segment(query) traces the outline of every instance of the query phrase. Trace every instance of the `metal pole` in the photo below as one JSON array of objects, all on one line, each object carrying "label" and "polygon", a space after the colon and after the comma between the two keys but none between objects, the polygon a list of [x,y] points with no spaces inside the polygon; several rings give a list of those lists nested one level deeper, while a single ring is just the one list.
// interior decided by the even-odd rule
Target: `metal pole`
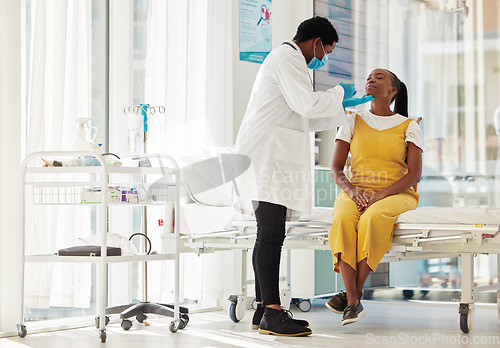
[{"label": "metal pole", "polygon": [[[144,261],[143,268],[144,275],[143,278],[143,300],[144,302],[148,302],[148,282],[147,284],[148,274],[147,261]],[[143,208],[143,232],[147,237],[147,208],[145,205]],[[147,152],[146,139],[147,141],[147,133],[146,130],[143,134],[143,142],[144,154],[148,153]],[[144,240],[144,251],[146,254],[147,250],[147,244]],[[142,178],[143,184],[147,180],[143,177]]]},{"label": "metal pole", "polygon": [[464,253],[460,255],[461,257],[461,298],[460,303],[473,303],[473,298],[472,294],[473,290],[473,284],[474,274],[473,261],[474,255],[469,253]]},{"label": "metal pole", "polygon": [[175,186],[174,219],[175,225],[174,229],[175,237],[174,242],[175,250],[174,261],[175,259],[174,270],[174,319],[178,321],[180,312],[179,303],[179,289],[180,277],[179,254],[180,220],[180,184],[182,179],[181,174],[179,168],[175,164]]},{"label": "metal pole", "polygon": [[103,158],[97,155],[101,166],[102,166],[101,191],[101,201],[96,218],[98,228],[96,233],[101,233],[101,250],[100,267],[98,279],[98,311],[100,318],[99,326],[100,330],[105,330],[105,309],[107,301],[107,233],[107,224],[108,220],[107,211],[107,189],[109,181],[109,175]]}]

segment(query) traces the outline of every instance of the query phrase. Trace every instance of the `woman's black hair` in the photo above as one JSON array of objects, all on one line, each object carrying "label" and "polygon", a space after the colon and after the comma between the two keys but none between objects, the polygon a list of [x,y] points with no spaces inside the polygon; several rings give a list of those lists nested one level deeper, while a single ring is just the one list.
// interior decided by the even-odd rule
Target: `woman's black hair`
[{"label": "woman's black hair", "polygon": [[320,38],[323,45],[333,45],[334,42],[338,42],[339,38],[337,32],[329,20],[327,18],[316,16],[304,21],[298,26],[296,34],[293,40],[297,40],[299,42],[303,42],[313,38],[321,37]]},{"label": "woman's black hair", "polygon": [[395,101],[394,112],[404,116],[408,117],[408,95],[406,85],[402,82],[399,79],[393,72],[387,70],[392,76],[393,88],[394,86],[397,90],[396,94],[392,98],[391,102]]}]

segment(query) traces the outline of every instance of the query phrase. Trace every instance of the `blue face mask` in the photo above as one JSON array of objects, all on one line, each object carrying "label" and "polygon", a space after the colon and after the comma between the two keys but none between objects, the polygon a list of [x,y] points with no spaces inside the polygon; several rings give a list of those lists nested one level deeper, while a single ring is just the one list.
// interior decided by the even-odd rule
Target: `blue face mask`
[{"label": "blue face mask", "polygon": [[324,52],[324,56],[321,60],[317,59],[315,55],[315,50],[314,52],[314,56],[308,64],[307,67],[310,69],[314,70],[322,68],[326,63],[327,61],[327,56],[321,41],[320,41],[322,48]]}]

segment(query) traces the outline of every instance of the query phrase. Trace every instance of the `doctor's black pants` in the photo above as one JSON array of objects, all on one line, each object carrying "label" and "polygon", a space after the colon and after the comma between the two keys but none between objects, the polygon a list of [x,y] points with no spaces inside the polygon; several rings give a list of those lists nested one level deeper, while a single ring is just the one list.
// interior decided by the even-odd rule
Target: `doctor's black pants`
[{"label": "doctor's black pants", "polygon": [[279,283],[279,271],[282,247],[285,236],[285,226],[287,207],[269,202],[253,201],[254,208],[257,224],[257,235],[252,255],[252,262],[255,275],[255,282],[256,302],[262,302],[263,306],[274,304],[280,304]]}]

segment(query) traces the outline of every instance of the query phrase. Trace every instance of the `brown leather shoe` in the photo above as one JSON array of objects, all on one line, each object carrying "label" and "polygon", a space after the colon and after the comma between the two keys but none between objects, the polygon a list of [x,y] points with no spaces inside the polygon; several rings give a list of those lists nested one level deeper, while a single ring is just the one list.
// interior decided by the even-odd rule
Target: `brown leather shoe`
[{"label": "brown leather shoe", "polygon": [[[347,299],[345,291],[341,291],[325,303],[325,306],[333,312],[337,314],[343,314],[347,306]],[[362,295],[357,299],[361,301]]]},{"label": "brown leather shoe", "polygon": [[337,314],[343,314],[343,313],[346,308],[347,304],[347,299],[345,291],[341,291],[325,303],[325,306],[333,312]]},{"label": "brown leather shoe", "polygon": [[349,324],[356,322],[360,320],[360,318],[364,317],[365,315],[364,309],[360,301],[359,301],[357,306],[353,304],[348,304],[343,314],[342,323],[343,326]]}]

